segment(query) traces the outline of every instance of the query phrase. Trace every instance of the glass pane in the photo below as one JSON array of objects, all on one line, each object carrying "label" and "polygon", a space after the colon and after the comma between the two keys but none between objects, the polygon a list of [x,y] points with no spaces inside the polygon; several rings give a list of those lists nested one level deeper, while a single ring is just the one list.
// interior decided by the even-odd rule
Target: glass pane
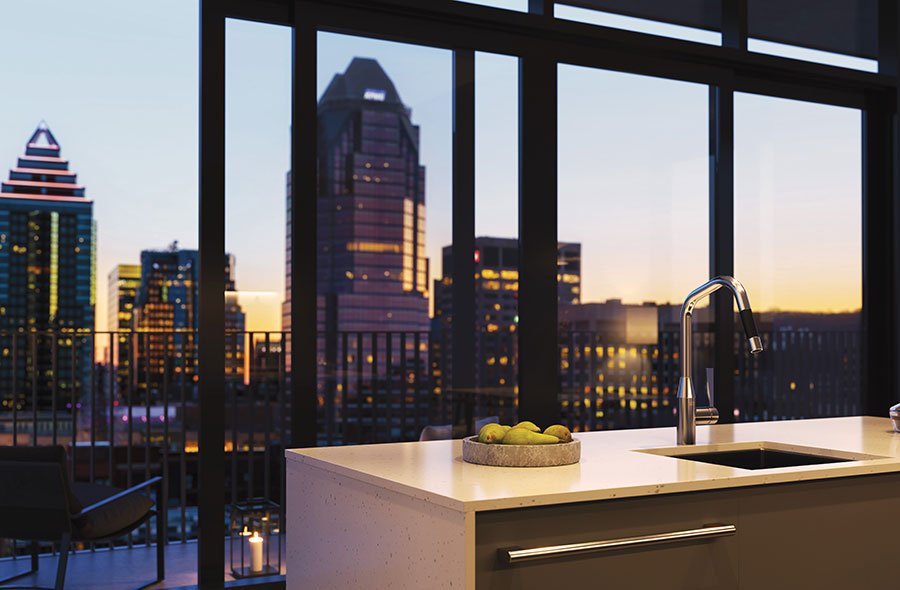
[{"label": "glass pane", "polygon": [[859,412],[862,279],[861,115],[859,110],[744,94],[735,96],[735,272],[747,289],[767,351],[750,358],[743,338],[737,335],[736,412],[741,420],[766,420],[855,414]]},{"label": "glass pane", "polygon": [[281,493],[284,447],[289,427],[289,366],[285,361],[286,338],[282,330],[282,304],[285,300],[285,172],[290,164],[291,84],[291,28],[229,19],[226,23],[226,262],[227,272],[225,300],[225,434],[226,466],[224,483],[227,529],[226,580],[245,574],[251,563],[246,535],[256,533],[262,537],[263,567],[268,574],[284,573],[283,521],[285,508]]},{"label": "glass pane", "polygon": [[600,0],[583,0],[579,3],[589,6],[596,5],[597,9],[558,4],[554,4],[554,14],[556,18],[643,33],[713,45],[721,45],[721,33],[706,27],[718,27],[718,9],[713,13],[706,11],[704,6],[697,6],[699,11],[686,10],[683,1],[676,5],[664,2],[650,8],[646,5],[636,8],[630,3]]},{"label": "glass pane", "polygon": [[[678,341],[679,309],[688,292],[708,279],[708,91],[706,86],[563,65],[559,67],[559,145],[560,335],[561,413],[568,426],[581,430],[674,424],[674,401],[680,375]],[[695,375],[711,355],[712,335],[708,301],[694,313]]]},{"label": "glass pane", "polygon": [[320,327],[319,444],[363,443],[418,439],[425,426],[435,426],[425,436],[450,434],[454,411],[448,395],[432,381],[443,355],[438,340],[432,338],[432,265],[443,256],[440,248],[451,243],[452,52],[321,32],[318,37],[319,136],[318,303]]},{"label": "glass pane", "polygon": [[511,10],[519,12],[528,12],[528,0],[454,0],[456,1],[503,9]]},{"label": "glass pane", "polygon": [[486,53],[476,53],[476,250],[479,254],[476,258],[476,383],[488,405],[475,409],[478,416],[496,415],[502,424],[515,424],[517,420],[518,370],[518,314],[518,58]]},{"label": "glass pane", "polygon": [[800,60],[872,72],[878,72],[878,64],[877,60],[829,52],[751,38],[748,42],[748,47],[750,51]]}]

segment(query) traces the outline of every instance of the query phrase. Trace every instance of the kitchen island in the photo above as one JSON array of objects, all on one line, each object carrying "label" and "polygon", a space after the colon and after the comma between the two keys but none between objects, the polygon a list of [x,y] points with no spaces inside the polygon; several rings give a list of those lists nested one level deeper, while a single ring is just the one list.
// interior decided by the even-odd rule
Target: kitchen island
[{"label": "kitchen island", "polygon": [[[895,517],[900,511],[900,434],[894,434],[887,418],[851,417],[826,419],[717,425],[697,428],[697,446],[675,448],[675,428],[576,433],[582,445],[581,461],[575,465],[543,468],[499,468],[464,463],[460,440],[287,450],[287,588],[543,588],[550,584],[602,583],[611,588],[640,588],[661,583],[667,588],[772,588],[802,586],[819,588],[896,586],[892,563]],[[710,529],[731,526],[734,532],[663,544],[639,544],[610,551],[559,556],[511,564],[505,564],[498,551],[512,547],[535,548],[608,540],[652,538],[656,535]],[[842,462],[751,470],[675,458],[672,453],[762,448],[830,456]]]}]

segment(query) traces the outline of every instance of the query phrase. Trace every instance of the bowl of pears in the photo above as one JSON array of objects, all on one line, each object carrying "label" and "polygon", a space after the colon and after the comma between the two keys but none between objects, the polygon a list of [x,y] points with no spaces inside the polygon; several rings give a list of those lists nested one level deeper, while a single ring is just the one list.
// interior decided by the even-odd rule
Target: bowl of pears
[{"label": "bowl of pears", "polygon": [[568,428],[559,424],[552,425],[543,430],[532,422],[524,421],[511,426],[493,423],[485,425],[477,435],[463,439],[463,461],[476,464],[505,467],[543,467],[567,465],[580,461],[580,441],[573,438]]}]

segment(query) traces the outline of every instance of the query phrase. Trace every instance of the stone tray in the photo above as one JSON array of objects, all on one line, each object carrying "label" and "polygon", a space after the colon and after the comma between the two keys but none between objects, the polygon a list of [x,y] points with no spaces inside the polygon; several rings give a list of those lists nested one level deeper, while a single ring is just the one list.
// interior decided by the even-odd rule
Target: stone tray
[{"label": "stone tray", "polygon": [[470,463],[493,466],[508,467],[542,467],[568,465],[579,462],[581,447],[580,441],[576,439],[567,443],[540,445],[513,445],[481,443],[477,441],[477,436],[473,436],[463,439],[463,460]]}]

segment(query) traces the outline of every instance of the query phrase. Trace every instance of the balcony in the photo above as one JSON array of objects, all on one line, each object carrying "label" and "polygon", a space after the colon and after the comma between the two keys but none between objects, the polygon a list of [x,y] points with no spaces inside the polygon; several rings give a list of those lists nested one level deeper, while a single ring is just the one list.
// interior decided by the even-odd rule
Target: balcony
[{"label": "balcony", "polygon": [[[196,584],[199,493],[197,489],[199,415],[193,332],[152,332],[0,333],[0,444],[15,446],[61,444],[68,452],[71,480],[103,483],[125,488],[160,474],[165,480],[167,580],[160,588]],[[517,342],[515,333],[481,333],[477,340],[476,387],[458,391],[448,386],[453,360],[452,343],[439,332],[319,333],[317,400],[317,438],[319,446],[417,440],[425,425],[464,424],[471,432],[473,420],[494,415],[507,424],[517,420]],[[276,504],[278,523],[284,522],[284,445],[290,438],[290,365],[286,362],[289,336],[283,332],[229,332],[226,337],[225,439],[226,475],[224,484],[226,552],[232,535],[242,542],[232,522],[232,507],[253,498]],[[677,333],[662,330],[655,345],[629,345],[600,332],[570,331],[559,334],[558,356],[560,379],[558,394],[561,421],[575,431],[673,425],[678,375]],[[859,332],[778,331],[762,333],[765,347],[780,354],[748,358],[742,338],[735,336],[737,420],[764,420],[841,415],[859,413]],[[127,585],[152,563],[155,523],[149,523],[111,547],[79,546],[70,561],[67,588],[101,588],[94,576],[98,568],[113,572],[102,582],[112,588]],[[0,545],[0,578],[28,566],[30,546],[10,542]],[[34,582],[43,584],[56,571],[49,544],[39,546],[44,564]],[[285,550],[280,529],[269,546],[271,563],[283,573]],[[701,349],[709,345],[713,334],[700,332],[696,341]],[[236,581],[230,574],[230,555],[226,553],[227,581]]]}]

